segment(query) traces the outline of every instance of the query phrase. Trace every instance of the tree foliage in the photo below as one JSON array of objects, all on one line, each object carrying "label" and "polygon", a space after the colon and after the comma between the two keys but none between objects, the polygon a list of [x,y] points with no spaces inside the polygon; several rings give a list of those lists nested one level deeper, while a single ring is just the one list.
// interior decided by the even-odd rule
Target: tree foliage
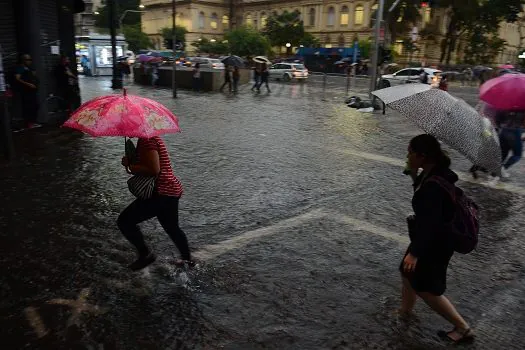
[{"label": "tree foliage", "polygon": [[133,25],[123,25],[123,33],[125,37],[127,43],[130,50],[136,52],[142,49],[147,49],[153,46],[151,40],[142,30],[140,23]]},{"label": "tree foliage", "polygon": [[296,10],[292,12],[285,12],[279,15],[274,14],[268,17],[266,25],[264,29],[264,33],[268,38],[272,46],[284,46],[288,43],[295,47],[299,46],[305,37],[304,25],[302,20],[300,12]]},{"label": "tree foliage", "polygon": [[[187,42],[186,41],[186,35],[188,32],[186,28],[185,27],[176,25],[175,30],[176,37],[177,41],[181,41],[183,43]],[[161,29],[160,34],[162,35],[163,39],[171,40],[173,36],[173,32],[171,27],[165,27]]]},{"label": "tree foliage", "polygon": [[225,34],[225,39],[228,43],[231,53],[240,56],[249,56],[266,55],[270,50],[271,46],[269,40],[263,35],[256,30],[250,27],[240,27],[230,31]]},{"label": "tree foliage", "polygon": [[[405,38],[412,28],[416,25],[420,18],[420,12],[421,0],[406,0],[397,5],[397,7],[391,12],[387,12],[396,0],[386,0],[384,10],[383,17],[386,24],[388,33],[390,34],[391,42],[395,42],[399,38]],[[372,28],[375,24],[375,20],[377,15],[377,11],[371,15],[371,24]]]},{"label": "tree foliage", "polygon": [[474,64],[491,64],[500,51],[505,45],[505,40],[501,39],[496,31],[491,33],[486,33],[479,31],[477,32],[473,32],[469,37],[468,45],[465,50],[465,63]]},{"label": "tree foliage", "polygon": [[[102,0],[101,6],[94,10],[100,14],[96,15],[95,23],[95,27],[103,29],[102,31],[106,31],[109,27],[110,20],[109,19],[109,9],[107,5],[108,1],[106,0]],[[117,5],[116,22],[118,26],[118,20],[121,16],[126,10],[140,10],[139,6],[141,1],[139,0],[118,0]],[[141,23],[141,13],[129,12],[125,15],[123,21],[123,25],[135,25]]]},{"label": "tree foliage", "polygon": [[525,0],[464,0],[460,1],[450,0],[439,0],[436,5],[438,8],[445,9],[450,17],[444,38],[441,43],[441,53],[440,62],[450,63],[452,53],[456,50],[460,38],[465,38],[471,47],[466,49],[476,53],[481,44],[491,47],[502,46],[501,41],[496,41],[493,36],[503,21],[514,22],[518,20],[522,7],[525,3]]},{"label": "tree foliage", "polygon": [[191,44],[200,52],[212,54],[225,55],[229,53],[230,51],[229,43],[225,40],[220,40],[213,39],[216,41],[212,41],[209,39],[205,38],[201,38],[196,42]]}]

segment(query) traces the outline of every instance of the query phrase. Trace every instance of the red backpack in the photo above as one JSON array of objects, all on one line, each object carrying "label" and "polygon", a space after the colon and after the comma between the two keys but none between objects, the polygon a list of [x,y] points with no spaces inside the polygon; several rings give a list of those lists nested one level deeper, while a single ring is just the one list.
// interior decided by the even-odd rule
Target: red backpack
[{"label": "red backpack", "polygon": [[455,207],[453,219],[445,225],[449,235],[450,242],[455,251],[462,254],[468,254],[476,248],[478,242],[479,230],[479,208],[475,202],[469,197],[458,187],[439,176],[432,176],[426,181],[432,181],[440,185],[450,196]]}]

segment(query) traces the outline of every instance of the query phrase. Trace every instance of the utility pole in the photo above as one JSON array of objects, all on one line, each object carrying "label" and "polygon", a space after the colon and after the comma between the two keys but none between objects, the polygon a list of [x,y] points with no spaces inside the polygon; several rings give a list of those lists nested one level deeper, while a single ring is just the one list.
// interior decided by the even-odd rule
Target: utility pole
[{"label": "utility pole", "polygon": [[176,53],[177,40],[176,31],[176,0],[172,0],[172,47],[173,53],[172,78],[172,96],[173,98],[177,98],[177,94],[176,73],[176,67],[177,69],[176,60],[177,62]]},{"label": "utility pole", "polygon": [[380,38],[383,15],[385,3],[385,0],[379,0],[379,6],[378,11],[376,15],[375,29],[374,52],[372,59],[372,79],[371,79],[369,92],[376,90],[376,86],[378,73],[379,54]]}]

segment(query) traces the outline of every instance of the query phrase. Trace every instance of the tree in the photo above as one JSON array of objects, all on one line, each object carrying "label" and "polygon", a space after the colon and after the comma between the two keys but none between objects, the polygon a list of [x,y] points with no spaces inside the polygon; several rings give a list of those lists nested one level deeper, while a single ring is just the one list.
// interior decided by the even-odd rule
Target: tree
[{"label": "tree", "polygon": [[225,40],[221,41],[214,39],[215,41],[210,40],[206,38],[200,38],[197,42],[193,43],[192,42],[192,46],[196,47],[199,52],[222,55],[228,54],[230,51],[229,43]]},{"label": "tree", "polygon": [[480,39],[479,34],[488,35],[487,42],[498,43],[491,39],[491,35],[498,29],[502,21],[513,22],[517,21],[523,5],[525,4],[525,0],[464,0],[460,1],[450,0],[441,0],[435,5],[439,8],[444,9],[449,17],[449,20],[445,36],[441,43],[441,54],[440,61],[450,64],[451,56],[456,49],[460,38],[466,36],[467,40],[473,39],[477,43],[484,41]]},{"label": "tree", "polygon": [[[186,37],[185,37],[188,32],[186,28],[185,27],[176,25],[175,29],[176,39],[176,40],[182,42],[184,45],[186,42]],[[171,27],[163,27],[160,32],[164,40],[172,40],[173,36],[173,32]]]},{"label": "tree", "polygon": [[[396,6],[396,8],[391,12],[387,12],[396,0],[386,0],[384,10],[383,17],[386,24],[387,30],[390,36],[390,41],[395,42],[400,37],[404,38],[415,25],[416,25],[420,18],[420,12],[421,0],[406,0]],[[372,14],[371,21],[371,26],[375,26],[375,21],[377,14],[377,9],[376,12]]]},{"label": "tree", "polygon": [[149,37],[142,31],[140,23],[133,25],[123,25],[123,33],[126,39],[128,46],[131,51],[137,52],[142,49],[147,49],[153,46],[151,41]]},{"label": "tree", "polygon": [[269,40],[256,30],[250,27],[239,27],[226,33],[224,37],[229,46],[231,53],[240,56],[250,56],[265,55],[270,51],[271,47]]},{"label": "tree", "polygon": [[[288,51],[292,46],[295,47],[301,45],[301,41],[305,38],[305,34],[304,27],[300,12],[297,10],[292,12],[285,12],[279,15],[272,15],[268,17],[266,25],[264,29],[264,33],[268,38],[271,44],[272,45],[282,47],[289,43]],[[306,39],[311,39],[310,37]]]},{"label": "tree", "polygon": [[372,49],[372,42],[369,38],[369,40],[362,40],[358,43],[361,55],[361,59],[369,59],[370,57],[370,53]]},{"label": "tree", "polygon": [[475,31],[471,33],[468,38],[468,44],[465,50],[465,63],[474,64],[491,64],[500,51],[506,44],[505,40],[499,38],[497,30],[490,33],[485,33],[481,31]]},{"label": "tree", "polygon": [[320,41],[310,33],[309,32],[305,32],[303,37],[299,42],[299,44],[304,46],[305,47],[319,47],[320,45]]},{"label": "tree", "polygon": [[[99,14],[96,16],[95,25],[97,28],[101,28],[103,32],[109,28],[109,10],[107,4],[107,0],[102,0],[101,6],[95,9]],[[140,10],[139,6],[141,1],[139,0],[117,0],[117,10],[116,19],[118,20],[123,13],[127,10]],[[141,23],[141,14],[134,12],[128,12],[125,16],[123,20],[123,25],[135,25]]]}]

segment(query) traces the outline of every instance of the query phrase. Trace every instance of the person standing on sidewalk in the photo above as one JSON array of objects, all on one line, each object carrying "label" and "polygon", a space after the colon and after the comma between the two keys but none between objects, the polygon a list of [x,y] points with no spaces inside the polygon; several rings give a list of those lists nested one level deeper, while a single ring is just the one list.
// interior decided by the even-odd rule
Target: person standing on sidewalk
[{"label": "person standing on sidewalk", "polygon": [[156,257],[147,246],[138,224],[157,216],[161,225],[173,241],[180,252],[182,258],[176,261],[176,265],[182,265],[186,264],[193,266],[195,262],[192,261],[186,235],[179,226],[179,201],[183,191],[182,185],[178,178],[174,175],[169,155],[165,144],[159,136],[146,139],[140,138],[137,143],[136,159],[133,163],[125,156],[122,160],[122,164],[130,174],[156,178],[155,185],[155,191],[152,197],[147,199],[137,199],[128,206],[119,216],[117,224],[122,233],[136,248],[138,252],[138,259],[128,267],[136,271],[144,268],[155,261]]},{"label": "person standing on sidewalk", "polygon": [[431,135],[424,134],[415,137],[410,142],[408,149],[408,164],[412,174],[416,174],[418,169],[423,169],[422,173],[415,179],[412,206],[415,214],[407,218],[409,229],[410,244],[400,266],[402,277],[402,305],[400,311],[401,315],[411,315],[418,296],[424,300],[426,304],[448,321],[454,325],[454,329],[448,332],[442,331],[438,333],[442,338],[455,343],[461,343],[473,340],[474,335],[468,324],[458,312],[450,301],[443,295],[446,289],[446,278],[449,262],[454,252],[454,248],[446,238],[445,225],[453,220],[456,210],[452,197],[437,181],[425,181],[432,177],[438,177],[453,185],[458,181],[458,177],[450,168],[451,162],[449,157],[442,151],[439,141]]},{"label": "person standing on sidewalk", "polygon": [[193,69],[193,90],[197,92],[200,92],[201,78],[200,63],[196,63],[194,68]]},{"label": "person standing on sidewalk", "polygon": [[236,93],[238,92],[238,86],[240,78],[240,71],[238,66],[235,66],[232,73],[233,85],[233,92]]},{"label": "person standing on sidewalk", "polygon": [[24,54],[20,56],[19,64],[15,71],[16,92],[19,94],[22,111],[22,116],[26,124],[26,127],[31,128],[41,126],[36,123],[39,109],[38,96],[38,79],[35,71],[32,67],[32,60],[31,56],[27,54]]},{"label": "person standing on sidewalk", "polygon": [[74,110],[75,105],[78,105],[77,101],[79,100],[78,77],[72,73],[70,66],[70,59],[66,56],[62,56],[59,64],[56,68],[55,75],[56,73],[57,91],[57,95],[61,97],[64,101],[64,106],[70,112]]}]

